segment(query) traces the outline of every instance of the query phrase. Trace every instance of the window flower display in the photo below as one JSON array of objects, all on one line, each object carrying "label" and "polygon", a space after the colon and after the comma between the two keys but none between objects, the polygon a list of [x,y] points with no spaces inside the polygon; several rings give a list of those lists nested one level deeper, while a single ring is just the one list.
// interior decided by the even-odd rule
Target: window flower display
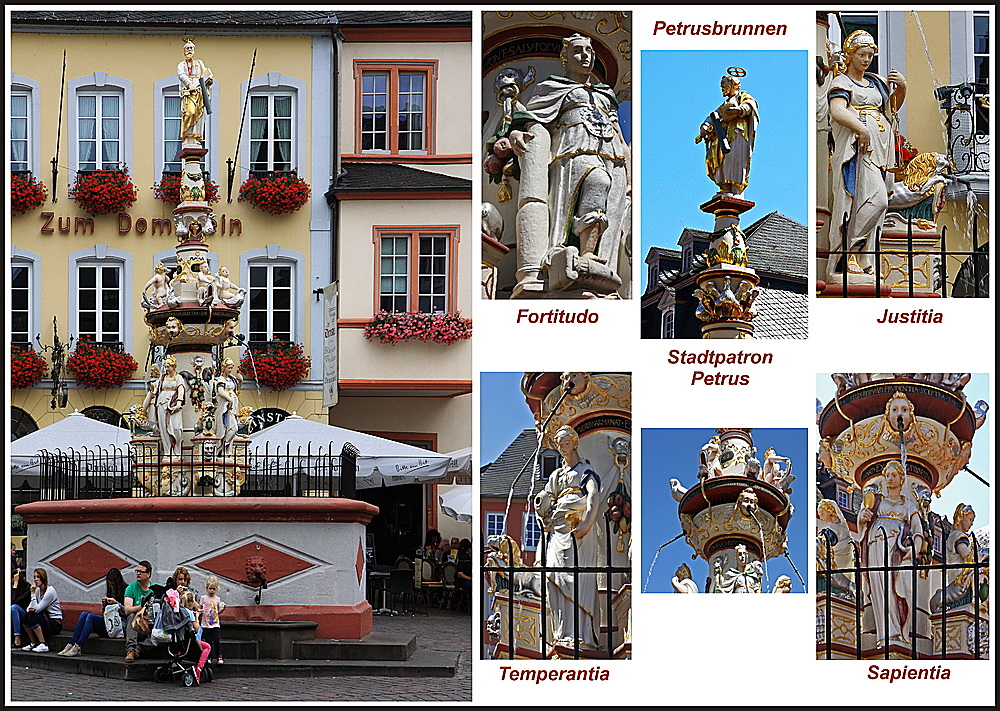
[{"label": "window flower display", "polygon": [[273,391],[287,390],[308,376],[312,360],[305,355],[302,347],[299,343],[278,341],[269,344],[263,349],[246,349],[240,361],[240,371],[246,378],[251,379]]},{"label": "window flower display", "polygon": [[78,172],[74,183],[69,190],[69,197],[77,202],[84,210],[96,216],[120,212],[131,206],[137,198],[137,190],[130,178],[128,168],[120,170],[100,170],[85,172]]},{"label": "window flower display", "polygon": [[377,338],[380,343],[394,345],[399,342],[413,340],[434,342],[449,345],[472,337],[472,320],[464,318],[458,313],[435,312],[437,313],[379,311],[365,327],[364,337],[373,343]]},{"label": "window flower display", "polygon": [[32,387],[44,377],[48,369],[48,364],[44,357],[29,346],[25,348],[13,348],[11,352],[11,386],[15,389],[23,389]]},{"label": "window flower display", "polygon": [[87,340],[81,340],[66,362],[67,369],[75,373],[77,381],[84,386],[99,389],[120,388],[139,366],[130,353]]},{"label": "window flower display", "polygon": [[311,189],[308,183],[293,172],[271,174],[253,174],[241,185],[238,200],[249,203],[254,207],[264,212],[274,215],[288,214],[297,211],[307,203],[311,195]]},{"label": "window flower display", "polygon": [[11,210],[14,215],[25,214],[43,205],[47,198],[47,190],[42,182],[29,173],[12,173],[11,178]]}]

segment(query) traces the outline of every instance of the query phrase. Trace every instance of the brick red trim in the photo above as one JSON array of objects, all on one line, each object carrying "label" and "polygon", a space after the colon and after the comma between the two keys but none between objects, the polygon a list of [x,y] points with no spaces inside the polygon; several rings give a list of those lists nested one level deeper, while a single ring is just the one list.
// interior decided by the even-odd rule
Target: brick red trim
[{"label": "brick red trim", "polygon": [[461,394],[467,394],[472,392],[472,380],[453,380],[449,381],[431,380],[339,380],[339,387],[341,391],[362,390],[378,390],[387,391],[412,390],[429,392],[459,390]]},{"label": "brick red trim", "polygon": [[471,26],[449,27],[433,27],[415,28],[411,26],[405,27],[343,27],[339,29],[347,42],[472,42],[472,31]]},{"label": "brick red trim", "polygon": [[403,164],[410,163],[433,164],[472,164],[472,154],[438,154],[430,155],[408,154],[345,154],[341,156],[342,162],[353,163],[386,163]]},{"label": "brick red trim", "polygon": [[320,522],[355,523],[367,525],[378,512],[378,508],[365,502],[350,499],[293,497],[227,498],[223,507],[215,497],[149,497],[130,499],[44,501],[22,504],[15,511],[22,515],[26,523],[102,523],[113,519],[118,522],[223,522],[246,521]]}]

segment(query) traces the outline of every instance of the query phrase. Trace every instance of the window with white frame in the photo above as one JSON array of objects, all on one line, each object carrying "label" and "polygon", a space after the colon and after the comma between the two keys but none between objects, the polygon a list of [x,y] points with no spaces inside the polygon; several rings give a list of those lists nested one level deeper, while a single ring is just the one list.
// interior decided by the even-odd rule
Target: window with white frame
[{"label": "window with white frame", "polygon": [[487,512],[486,517],[486,536],[499,536],[504,534],[505,514],[497,512]]},{"label": "window with white frame", "polygon": [[36,287],[33,283],[33,269],[30,263],[16,260],[12,262],[10,287],[11,299],[11,326],[10,339],[12,343],[31,344],[31,339],[33,318],[32,299],[32,290]]},{"label": "window with white frame", "polygon": [[123,342],[122,286],[123,272],[122,264],[106,262],[79,262],[77,268],[77,334],[79,338],[88,338],[96,342],[111,343]]},{"label": "window with white frame", "polygon": [[523,515],[522,540],[522,550],[536,551],[541,537],[542,532],[535,514],[531,512],[525,512]]},{"label": "window with white frame", "polygon": [[81,171],[104,169],[118,169],[123,162],[122,150],[122,116],[124,100],[123,93],[116,91],[105,91],[87,90],[77,92],[77,169]]},{"label": "window with white frame", "polygon": [[675,308],[671,306],[661,312],[661,338],[666,339],[671,339],[675,337]]},{"label": "window with white frame", "polygon": [[433,83],[436,72],[436,61],[397,63],[388,62],[360,61],[355,65],[359,123],[357,148],[360,153],[425,154],[432,151],[433,123]]},{"label": "window with white frame", "polygon": [[990,69],[989,36],[989,12],[978,11],[973,14],[973,73],[975,85],[974,95],[975,133],[984,136],[989,136],[989,73]]},{"label": "window with white frame", "polygon": [[452,310],[455,296],[455,279],[453,261],[458,232],[457,228],[409,230],[387,228],[376,228],[376,241],[378,249],[378,309],[390,311],[417,311],[431,313]]},{"label": "window with white frame", "polygon": [[249,168],[251,172],[286,172],[293,170],[295,111],[295,97],[293,93],[286,92],[276,93],[255,91],[250,97],[250,163]]},{"label": "window with white frame", "polygon": [[162,150],[163,172],[180,172],[183,163],[178,156],[182,144],[180,136],[181,122],[181,101],[179,95],[169,94],[163,96],[162,109]]},{"label": "window with white frame", "polygon": [[16,91],[11,94],[10,101],[10,168],[11,172],[22,171],[30,171],[32,166],[30,162],[32,139],[31,95],[27,92]]},{"label": "window with white frame", "polygon": [[248,316],[248,337],[250,342],[264,342],[272,340],[290,341],[294,340],[294,265],[287,263],[264,263],[254,262],[249,265]]},{"label": "window with white frame", "polygon": [[547,480],[550,476],[559,466],[559,457],[558,453],[551,450],[544,450],[539,459],[540,471],[539,475],[541,480]]}]

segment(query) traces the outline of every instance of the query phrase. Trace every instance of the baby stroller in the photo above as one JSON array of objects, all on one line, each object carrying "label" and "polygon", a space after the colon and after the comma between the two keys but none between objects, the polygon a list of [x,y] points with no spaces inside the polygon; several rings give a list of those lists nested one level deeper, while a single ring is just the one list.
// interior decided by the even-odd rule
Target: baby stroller
[{"label": "baby stroller", "polygon": [[[161,607],[152,635],[153,640],[165,644],[167,662],[154,670],[154,680],[160,683],[178,680],[186,687],[194,686],[197,682],[196,669],[201,652],[194,629],[186,609],[182,607],[175,609],[165,600]],[[201,683],[210,682],[213,676],[211,667],[206,664],[201,673]]]}]

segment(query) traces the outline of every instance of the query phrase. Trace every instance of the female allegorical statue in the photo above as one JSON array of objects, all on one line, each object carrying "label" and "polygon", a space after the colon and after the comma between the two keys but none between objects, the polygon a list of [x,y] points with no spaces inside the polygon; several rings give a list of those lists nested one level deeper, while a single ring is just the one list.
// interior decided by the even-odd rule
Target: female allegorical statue
[{"label": "female allegorical statue", "polygon": [[189,136],[198,142],[202,139],[203,129],[202,119],[204,115],[206,102],[210,100],[210,88],[214,80],[211,70],[201,60],[194,57],[196,48],[193,40],[188,40],[184,46],[184,60],[179,63],[177,69],[181,102],[181,136],[182,141]]},{"label": "female allegorical statue", "polygon": [[176,357],[172,355],[164,359],[164,371],[157,382],[154,391],[154,405],[156,422],[164,456],[175,456],[181,454],[183,427],[181,411],[186,397],[186,384],[184,378],[178,373]]},{"label": "female allegorical statue", "polygon": [[618,120],[618,102],[611,87],[590,81],[596,59],[590,38],[576,34],[564,39],[560,56],[566,77],[552,76],[539,84],[523,112],[514,112],[510,138],[514,152],[521,157],[533,135],[524,133],[534,122],[543,125],[551,135],[551,152],[549,170],[550,249],[563,245],[578,245],[580,255],[598,255],[614,267],[630,183],[630,150],[624,139]]},{"label": "female allegorical statue", "polygon": [[[882,467],[882,493],[866,492],[858,518],[862,567],[897,566],[914,564],[912,550],[919,555],[924,545],[923,529],[916,501],[904,494],[905,472],[899,460],[890,460]],[[919,638],[929,634],[928,597],[924,579],[918,577],[918,587],[914,590],[911,571],[885,571],[877,570],[864,573],[873,620],[864,620],[863,627],[865,632],[875,631],[880,645],[895,642],[910,645],[912,616],[917,615],[916,631]],[[888,610],[885,600],[888,586]]]},{"label": "female allegorical statue", "polygon": [[891,69],[886,79],[867,71],[878,49],[871,35],[860,29],[848,35],[843,47],[846,72],[833,78],[828,94],[834,144],[832,160],[832,209],[830,230],[830,255],[827,272],[828,281],[845,271],[843,257],[833,253],[847,248],[846,272],[857,274],[872,274],[872,255],[856,254],[874,247],[874,238],[881,228],[888,206],[888,198],[894,182],[891,170],[895,163],[894,119],[906,96],[906,80],[900,72]]},{"label": "female allegorical statue", "polygon": [[[596,566],[598,562],[597,530],[593,527],[598,515],[600,480],[587,461],[581,458],[578,451],[579,437],[571,426],[559,428],[554,438],[556,447],[563,459],[563,466],[551,474],[544,490],[551,499],[552,506],[542,520],[543,530],[549,535],[546,548],[546,565],[555,567]],[[546,574],[547,599],[554,642],[570,647],[574,646],[574,611],[579,608],[579,640],[581,649],[596,649],[599,633],[598,587],[595,574],[579,574],[579,586],[575,590],[573,572],[551,572]],[[574,538],[577,552],[574,558]]]},{"label": "female allegorical statue", "polygon": [[[946,561],[949,565],[973,562],[974,554],[970,532],[977,516],[971,504],[959,503],[953,514],[953,528],[948,537],[945,546]],[[972,568],[961,568],[947,570],[947,586],[936,594],[932,602],[932,611],[939,611],[943,603],[952,604],[960,600],[972,585],[974,580]],[[981,574],[985,580],[985,569]]]},{"label": "female allegorical statue", "polygon": [[232,358],[227,358],[222,362],[220,375],[216,379],[214,387],[217,398],[217,413],[221,437],[224,449],[228,449],[235,437],[239,428],[238,415],[240,407],[239,401],[240,379],[233,375],[235,364]]}]

